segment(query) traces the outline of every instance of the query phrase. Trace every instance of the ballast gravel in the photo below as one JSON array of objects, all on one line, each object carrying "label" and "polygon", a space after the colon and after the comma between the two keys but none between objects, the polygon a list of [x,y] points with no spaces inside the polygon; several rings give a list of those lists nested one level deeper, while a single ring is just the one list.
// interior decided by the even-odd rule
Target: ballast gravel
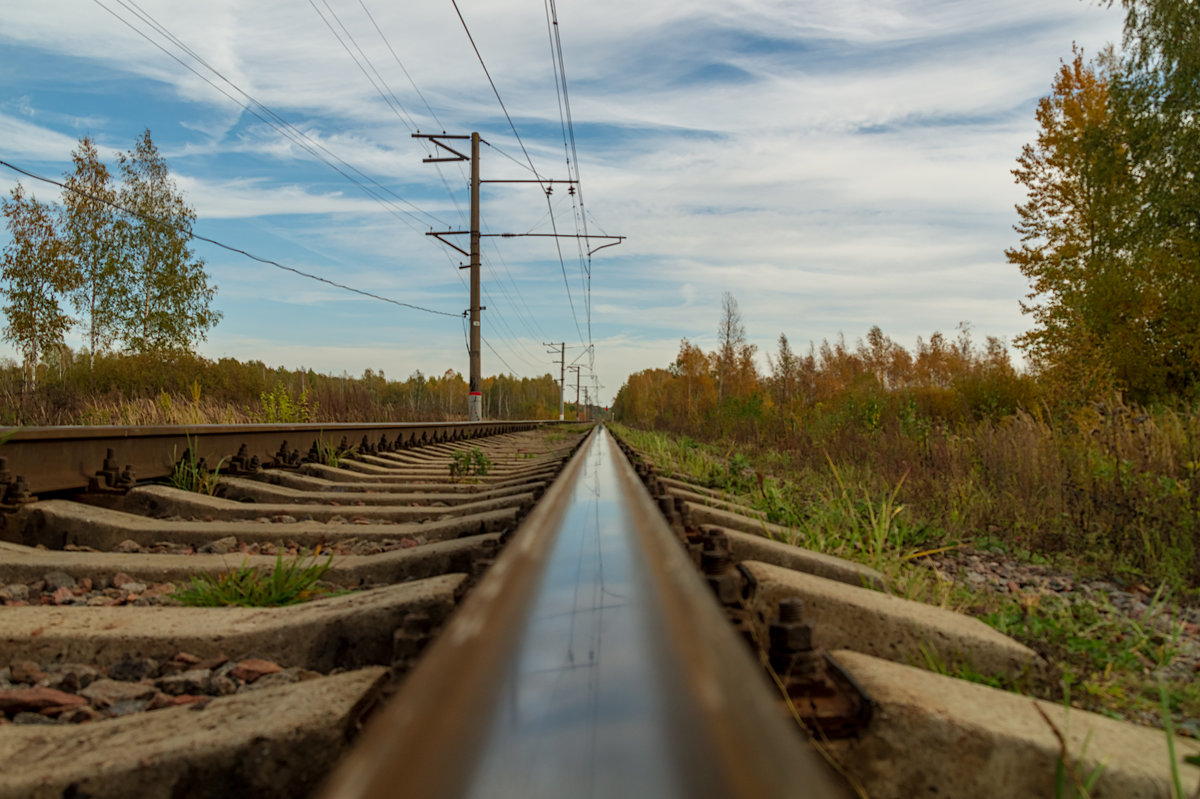
[{"label": "ballast gravel", "polygon": [[294,667],[286,668],[272,661],[256,658],[233,661],[222,656],[205,660],[183,651],[167,659],[133,658],[121,661],[105,669],[86,664],[59,663],[43,664],[25,660],[16,660],[0,669],[0,724],[74,724],[91,722],[182,705],[203,706],[213,698],[303,681],[321,676],[319,672]]}]

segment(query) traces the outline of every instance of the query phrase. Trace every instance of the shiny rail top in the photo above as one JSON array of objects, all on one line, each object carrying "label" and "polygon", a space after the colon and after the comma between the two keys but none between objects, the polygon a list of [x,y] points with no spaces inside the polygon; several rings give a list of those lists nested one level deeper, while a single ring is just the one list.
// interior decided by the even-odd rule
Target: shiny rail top
[{"label": "shiny rail top", "polygon": [[735,635],[606,429],[595,430],[443,633],[328,786],[326,797],[438,796],[485,797],[561,797],[842,796],[793,724],[784,720],[763,675]]}]

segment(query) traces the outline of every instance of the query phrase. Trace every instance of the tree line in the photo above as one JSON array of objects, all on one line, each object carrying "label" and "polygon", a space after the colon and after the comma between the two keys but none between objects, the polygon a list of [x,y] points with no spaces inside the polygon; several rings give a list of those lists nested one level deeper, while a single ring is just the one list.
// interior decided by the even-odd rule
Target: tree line
[{"label": "tree line", "polygon": [[930,418],[955,419],[984,416],[1042,404],[1063,410],[1117,397],[1144,405],[1200,402],[1200,17],[1194,4],[1177,0],[1121,0],[1126,14],[1122,48],[1108,47],[1090,60],[1078,49],[1060,65],[1048,95],[1036,106],[1037,138],[1021,150],[1013,176],[1028,194],[1016,208],[1020,243],[1005,253],[1031,284],[1022,309],[1032,318],[1032,328],[1014,340],[1029,364],[1026,374],[1017,374],[1002,343],[992,338],[979,350],[964,335],[952,341],[937,333],[910,353],[874,328],[856,348],[826,342],[797,356],[783,334],[768,376],[759,376],[734,300],[726,293],[715,352],[707,354],[684,339],[674,365],[630,376],[614,406],[631,421],[693,431],[703,419],[714,434],[820,407],[826,417],[832,404],[870,420],[874,408],[917,409]]},{"label": "tree line", "polygon": [[786,334],[780,334],[776,353],[767,354],[768,374],[760,373],[756,361],[757,347],[747,341],[745,327],[736,299],[727,291],[723,297],[717,347],[709,353],[684,338],[674,362],[665,368],[647,369],[629,376],[613,401],[615,419],[640,427],[672,431],[707,439],[728,438],[751,442],[784,440],[801,426],[846,426],[870,433],[898,420],[911,426],[952,425],[987,418],[996,418],[1037,403],[1038,391],[1033,378],[1017,371],[1004,344],[993,336],[977,347],[964,323],[953,340],[936,331],[911,352],[874,327],[852,347],[842,338],[809,346],[807,352],[795,352]]},{"label": "tree line", "polygon": [[[369,421],[432,421],[465,418],[467,382],[456,369],[428,377],[417,370],[403,380],[389,379],[382,371],[366,370],[361,376],[321,374],[310,369],[292,369],[230,358],[212,360],[189,352],[151,353],[103,352],[95,355],[63,346],[47,353],[37,391],[26,392],[21,366],[0,363],[0,426],[107,424],[162,424]],[[481,387],[485,419],[557,419],[559,392],[556,381],[548,374],[538,377],[486,376]]]},{"label": "tree line", "polygon": [[1062,396],[1093,397],[1117,390],[1138,403],[1196,397],[1200,382],[1200,156],[1200,18],[1194,3],[1177,0],[1122,0],[1126,15],[1122,48],[1109,47],[1089,60],[1078,47],[1055,75],[1051,93],[1037,105],[1038,137],[1021,152],[1013,177],[1028,190],[1026,201],[1017,207],[1021,243],[1006,254],[1030,281],[1031,289],[1023,308],[1034,320],[1034,328],[1015,341],[1026,352],[1035,371]]},{"label": "tree line", "polygon": [[129,151],[118,153],[116,175],[101,159],[95,142],[85,135],[72,154],[73,168],[66,173],[59,204],[41,202],[20,183],[0,202],[11,238],[0,261],[0,293],[7,322],[1,335],[21,352],[26,385],[36,386],[39,365],[53,352],[65,346],[65,334],[78,325],[86,342],[89,366],[114,347],[136,355],[190,352],[222,316],[211,306],[217,290],[189,243],[196,212],[185,201],[147,128]]}]

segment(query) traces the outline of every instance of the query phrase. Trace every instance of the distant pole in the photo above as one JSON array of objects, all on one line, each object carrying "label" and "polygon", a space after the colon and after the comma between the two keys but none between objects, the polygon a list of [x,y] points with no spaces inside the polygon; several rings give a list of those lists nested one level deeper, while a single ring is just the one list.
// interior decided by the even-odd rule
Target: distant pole
[{"label": "distant pole", "polygon": [[564,421],[565,373],[565,341],[558,343],[542,343],[546,346],[552,348],[549,352],[554,353],[554,348],[558,348],[558,352],[560,360],[560,382],[559,380],[560,392],[559,421]]},{"label": "distant pole", "polygon": [[479,133],[473,132],[471,136],[470,246],[470,299],[469,380],[468,417],[471,422],[480,421],[482,416],[481,368],[480,271],[480,198]]},{"label": "distant pole", "polygon": [[580,383],[581,365],[571,365],[566,368],[576,372],[576,394],[575,405],[577,421],[579,420]]}]

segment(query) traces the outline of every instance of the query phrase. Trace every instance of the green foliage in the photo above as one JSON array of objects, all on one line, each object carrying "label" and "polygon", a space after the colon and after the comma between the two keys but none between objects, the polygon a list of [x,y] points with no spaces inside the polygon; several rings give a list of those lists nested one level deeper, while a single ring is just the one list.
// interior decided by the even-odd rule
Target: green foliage
[{"label": "green foliage", "polygon": [[1032,283],[1029,306],[1037,326],[1018,341],[1064,397],[1095,398],[1115,388],[1139,402],[1195,396],[1200,384],[1200,284],[1194,278],[1200,258],[1200,190],[1194,177],[1200,170],[1200,130],[1195,122],[1200,103],[1200,33],[1193,4],[1168,0],[1122,0],[1126,15],[1123,51],[1105,50],[1095,62],[1085,62],[1080,51],[1059,70],[1050,93],[1038,106],[1039,136],[1022,153],[1014,174],[1029,194],[1018,210],[1022,245],[1007,254]]},{"label": "green foliage", "polygon": [[1027,190],[1027,201],[1017,207],[1022,245],[1006,254],[1031,283],[1030,303],[1021,307],[1034,318],[1038,326],[1018,339],[1034,362],[1067,391],[1093,396],[1111,388],[1115,379],[1127,382],[1126,356],[1133,363],[1145,357],[1143,352],[1127,352],[1127,331],[1144,323],[1131,273],[1123,221],[1132,211],[1130,155],[1110,105],[1108,88],[1114,59],[1109,51],[1096,66],[1085,62],[1078,48],[1071,63],[1060,66],[1051,94],[1040,101],[1036,114],[1040,129],[1036,145],[1025,145],[1013,175]]},{"label": "green foliage", "polygon": [[[632,374],[615,402],[618,421],[712,442],[714,451],[699,457],[678,446],[647,439],[644,452],[662,452],[702,484],[746,495],[775,522],[801,528],[818,541],[833,525],[871,526],[870,517],[849,515],[847,505],[879,505],[903,483],[894,500],[906,508],[893,522],[920,547],[977,539],[998,531],[1009,548],[1047,558],[1065,553],[1086,568],[1174,586],[1200,588],[1200,486],[1195,479],[1200,456],[1200,411],[1190,406],[1146,408],[1124,404],[1115,394],[1090,406],[1047,401],[1032,378],[1015,373],[1001,344],[991,339],[977,348],[964,327],[954,342],[936,333],[909,353],[874,328],[856,348],[828,341],[801,363],[796,392],[785,408],[772,403],[773,382],[759,381],[760,404],[715,403],[715,396],[696,390],[704,373],[686,374],[697,355],[686,341],[673,368]],[[759,483],[753,470],[729,461],[731,445],[772,459],[801,476],[787,486]],[[828,469],[857,472],[843,495]]]},{"label": "green foliage", "polygon": [[1161,587],[1141,620],[1116,612],[1103,596],[1094,597],[1094,601],[1069,603],[1050,595],[1024,605],[1008,606],[984,616],[983,620],[1004,634],[1037,646],[1073,675],[1094,678],[1117,669],[1136,672],[1145,667],[1162,669],[1173,661],[1181,645],[1184,623],[1167,619],[1164,630],[1151,622],[1164,616],[1169,594]]},{"label": "green foliage", "polygon": [[62,346],[65,333],[74,321],[60,308],[60,296],[76,287],[77,276],[64,254],[64,246],[56,231],[53,213],[48,206],[25,194],[19,183],[2,202],[3,214],[11,236],[0,261],[0,292],[8,301],[3,310],[7,319],[2,338],[15,344],[22,354],[28,386],[35,387],[38,367],[43,353]]},{"label": "green foliage", "polygon": [[1165,685],[1160,682],[1158,686],[1160,705],[1168,749],[1168,755],[1172,780],[1171,787],[1171,799],[1186,799],[1181,779],[1175,746],[1175,733],[1170,705]]},{"label": "green foliage", "polygon": [[189,439],[188,446],[185,450],[182,457],[175,463],[172,473],[168,478],[169,484],[179,489],[211,496],[215,495],[219,484],[219,470],[224,462],[223,458],[214,469],[209,470],[202,459],[198,459],[195,453],[198,445],[198,441],[194,442]]},{"label": "green foliage", "polygon": [[458,450],[452,454],[452,461],[449,467],[451,478],[459,478],[474,475],[483,476],[487,474],[492,465],[490,458],[477,447],[473,447],[469,450]]},{"label": "green foliage", "polygon": [[[1029,418],[1014,424],[982,423],[949,436],[934,431],[933,451],[938,454],[910,472],[918,451],[901,447],[895,431],[887,427],[873,446],[862,446],[859,438],[820,440],[842,445],[827,455],[817,446],[746,448],[734,452],[691,439],[614,424],[611,429],[665,476],[672,473],[716,488],[727,484],[731,454],[755,476],[747,492],[729,491],[728,500],[764,511],[769,521],[791,529],[787,542],[876,566],[895,595],[967,611],[1044,655],[1068,684],[1077,686],[1077,702],[1086,709],[1125,716],[1145,716],[1159,706],[1157,679],[1165,674],[1170,711],[1178,718],[1200,718],[1200,683],[1170,668],[1185,645],[1186,627],[1172,609],[1183,594],[1165,585],[1151,597],[1145,612],[1134,616],[1117,610],[1102,592],[1081,601],[1082,586],[1072,595],[981,592],[964,583],[951,583],[926,562],[926,556],[957,547],[965,537],[975,549],[1048,564],[1048,558],[1037,552],[1039,526],[1074,523],[1037,504],[1043,494],[1060,495],[1063,476],[1082,440],[1097,448],[1103,443],[1149,470],[1154,460],[1136,458],[1133,444],[1117,430],[1090,428],[1069,438]],[[921,666],[1009,690],[1033,691],[1050,701],[1062,698],[1054,684],[1044,685],[1032,676],[1007,681],[978,673],[929,649]],[[1179,415],[1162,415],[1157,426],[1142,422],[1142,448],[1163,458],[1190,461]],[[1075,564],[1085,566],[1105,547],[1104,539],[1093,537],[1077,549]],[[1031,483],[1028,495],[1009,484],[1017,479]],[[1163,568],[1141,560],[1143,574]],[[952,516],[960,519],[952,533],[945,528]]]},{"label": "green foliage", "polygon": [[130,286],[122,298],[120,320],[126,345],[134,352],[157,352],[192,349],[221,318],[221,314],[210,307],[217,289],[209,284],[203,260],[196,257],[189,246],[195,212],[183,199],[147,129],[137,141],[134,149],[118,156],[123,182],[119,196],[121,205],[132,212],[124,228],[124,262],[130,273]]},{"label": "green foliage", "polygon": [[344,449],[330,441],[326,441],[319,437],[314,443],[316,450],[318,462],[330,467],[337,468],[341,461],[353,453],[353,449]]},{"label": "green foliage", "polygon": [[258,567],[249,567],[244,563],[236,569],[214,576],[205,575],[193,577],[189,588],[174,594],[173,598],[188,606],[203,607],[235,606],[266,607],[290,605],[331,594],[335,591],[319,584],[332,565],[332,555],[324,562],[317,562],[315,553],[310,563],[301,557],[286,562],[278,555],[275,566],[268,570]]},{"label": "green foliage", "polygon": [[185,203],[147,129],[132,151],[119,156],[123,182],[117,189],[91,138],[83,137],[72,155],[74,168],[66,174],[60,214],[52,215],[47,207],[25,197],[19,185],[4,207],[13,239],[6,251],[4,274],[9,299],[7,336],[21,347],[30,376],[48,351],[60,347],[64,332],[74,321],[59,309],[59,298],[68,295],[85,330],[89,367],[118,340],[134,353],[188,352],[221,317],[210,307],[216,291],[188,245],[195,212]]},{"label": "green foliage", "polygon": [[1001,675],[987,674],[980,672],[964,660],[959,658],[946,658],[932,645],[922,642],[919,645],[921,660],[919,665],[928,671],[950,677],[1003,690],[1012,690],[1014,685],[1012,680]]},{"label": "green foliage", "polygon": [[126,222],[115,209],[117,191],[112,185],[110,172],[100,158],[94,142],[85,135],[72,155],[74,170],[65,175],[66,191],[62,194],[61,236],[78,277],[70,297],[85,329],[90,366],[96,355],[107,349],[120,335],[120,306],[128,288],[128,280],[122,265]]},{"label": "green foliage", "polygon": [[263,415],[261,421],[265,423],[304,423],[314,421],[316,409],[316,402],[310,406],[307,386],[301,390],[298,398],[293,399],[291,392],[282,382],[278,382],[273,388],[260,394]]}]

